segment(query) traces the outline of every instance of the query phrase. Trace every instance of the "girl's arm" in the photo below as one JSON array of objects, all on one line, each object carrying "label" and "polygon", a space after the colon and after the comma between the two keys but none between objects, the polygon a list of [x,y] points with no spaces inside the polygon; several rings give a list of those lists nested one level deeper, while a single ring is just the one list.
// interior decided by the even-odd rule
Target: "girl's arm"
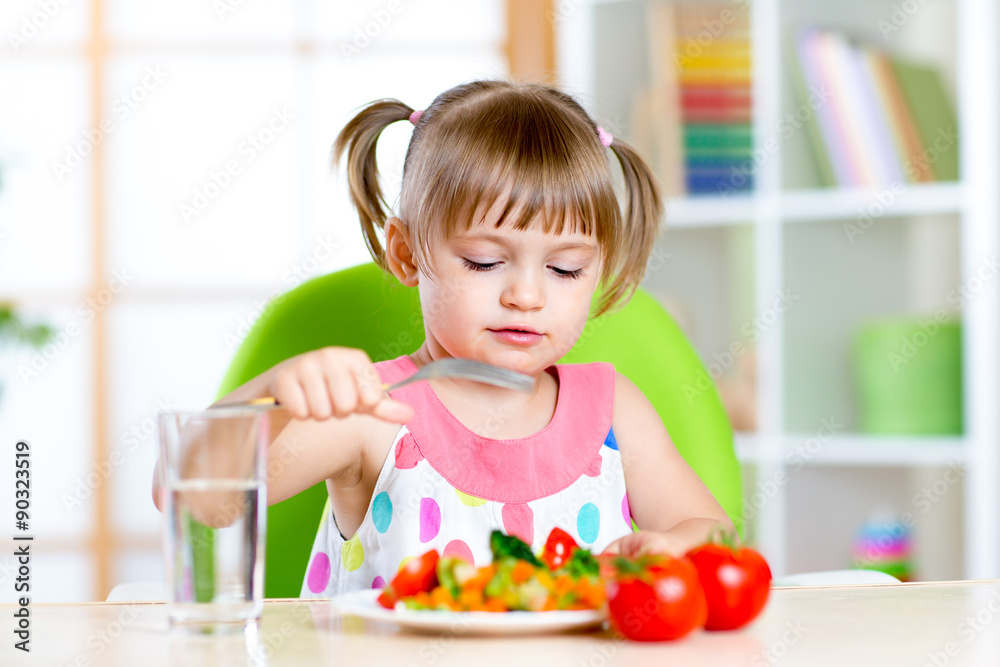
[{"label": "girl's arm", "polygon": [[[328,347],[298,355],[280,363],[232,391],[212,405],[219,405],[272,396],[283,406],[271,412],[268,454],[268,503],[272,504],[292,496],[326,479],[335,479],[359,470],[369,434],[377,420],[395,423],[405,422],[412,417],[412,407],[389,398],[381,388],[381,380],[367,355],[362,350]],[[160,480],[158,460],[153,477],[153,503],[162,511]]]},{"label": "girl's arm", "polygon": [[658,414],[643,393],[629,380],[619,373],[616,377],[613,426],[622,459],[631,515],[640,531],[614,541],[607,547],[606,552],[632,556],[642,553],[666,553],[679,556],[706,540],[712,529],[720,524],[728,528],[733,525],[711,493],[678,452]]}]

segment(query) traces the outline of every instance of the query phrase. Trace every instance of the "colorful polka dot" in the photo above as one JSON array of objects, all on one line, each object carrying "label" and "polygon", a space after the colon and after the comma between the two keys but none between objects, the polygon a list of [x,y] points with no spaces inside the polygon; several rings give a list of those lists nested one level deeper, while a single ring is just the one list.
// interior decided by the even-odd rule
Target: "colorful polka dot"
[{"label": "colorful polka dot", "polygon": [[395,449],[395,464],[397,469],[410,469],[415,467],[419,461],[424,458],[411,434],[407,433],[397,442]]},{"label": "colorful polka dot", "polygon": [[597,538],[600,527],[600,514],[598,509],[595,504],[587,502],[580,510],[577,519],[577,528],[580,539],[585,543],[592,544]]},{"label": "colorful polka dot", "polygon": [[460,501],[465,505],[471,507],[477,507],[483,505],[486,501],[485,499],[476,497],[465,493],[457,489],[455,489],[457,495]]},{"label": "colorful polka dot", "polygon": [[603,444],[609,448],[617,451],[619,449],[617,441],[612,429],[610,429]]},{"label": "colorful polka dot", "polygon": [[372,518],[374,526],[379,533],[385,533],[388,529],[392,519],[393,506],[387,492],[383,491],[377,495],[373,501],[372,512]]},{"label": "colorful polka dot", "polygon": [[372,583],[372,589],[381,589],[385,587],[386,583],[384,578],[380,576],[376,576]]},{"label": "colorful polka dot", "polygon": [[462,559],[474,566],[475,564],[473,555],[470,546],[460,539],[456,539],[449,542],[445,547],[443,551],[443,557],[453,557]]},{"label": "colorful polka dot", "polygon": [[423,497],[420,503],[420,542],[424,543],[428,542],[436,537],[440,529],[441,519],[441,514],[440,507],[434,499],[429,497]]},{"label": "colorful polka dot", "polygon": [[530,545],[534,542],[533,510],[525,503],[512,503],[503,505],[501,515],[504,527],[508,535],[517,536]]},{"label": "colorful polka dot", "polygon": [[627,495],[626,493],[623,497],[621,505],[623,519],[628,526],[631,527],[632,523],[629,505]]},{"label": "colorful polka dot", "polygon": [[309,568],[307,576],[307,586],[312,593],[320,593],[325,590],[329,582],[331,571],[331,565],[329,557],[325,552],[317,552],[314,556]]},{"label": "colorful polka dot", "polygon": [[341,558],[345,570],[350,571],[357,570],[362,564],[364,560],[364,550],[359,535],[355,535],[352,539],[343,544]]}]

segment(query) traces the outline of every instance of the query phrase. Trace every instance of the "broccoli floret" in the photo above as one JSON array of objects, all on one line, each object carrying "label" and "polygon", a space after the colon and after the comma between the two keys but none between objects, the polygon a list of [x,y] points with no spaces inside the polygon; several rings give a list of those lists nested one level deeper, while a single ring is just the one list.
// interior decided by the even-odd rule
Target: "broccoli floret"
[{"label": "broccoli floret", "polygon": [[496,530],[491,533],[490,544],[494,561],[499,561],[504,558],[513,558],[526,561],[538,567],[543,567],[543,563],[533,554],[529,545],[519,538],[515,536],[506,535],[502,531]]},{"label": "broccoli floret", "polygon": [[559,572],[564,572],[574,579],[578,579],[585,576],[594,577],[598,577],[600,573],[600,566],[597,560],[589,550],[585,549],[575,549],[572,553],[570,557],[559,570]]}]

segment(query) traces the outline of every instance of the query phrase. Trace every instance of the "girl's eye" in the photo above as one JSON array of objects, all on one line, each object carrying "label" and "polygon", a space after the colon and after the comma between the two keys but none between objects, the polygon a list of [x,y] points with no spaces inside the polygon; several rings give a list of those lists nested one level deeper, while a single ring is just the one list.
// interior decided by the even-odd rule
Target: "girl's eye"
[{"label": "girl's eye", "polygon": [[466,267],[474,271],[488,271],[498,266],[501,262],[478,263],[465,258],[461,259]]},{"label": "girl's eye", "polygon": [[557,267],[551,267],[554,273],[561,277],[576,279],[581,277],[583,274],[583,269],[569,270],[562,269]]}]

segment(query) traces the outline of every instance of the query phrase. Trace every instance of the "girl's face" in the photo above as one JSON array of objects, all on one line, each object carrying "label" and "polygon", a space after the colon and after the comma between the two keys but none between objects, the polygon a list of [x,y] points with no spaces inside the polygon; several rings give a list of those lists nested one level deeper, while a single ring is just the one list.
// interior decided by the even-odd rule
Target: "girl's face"
[{"label": "girl's face", "polygon": [[532,226],[524,230],[493,226],[503,207],[495,205],[478,223],[431,245],[429,261],[435,266],[433,276],[418,269],[418,282],[429,351],[434,358],[449,356],[471,358],[532,375],[538,374],[561,358],[578,339],[587,320],[600,271],[601,253],[595,238],[578,232],[548,233]]}]

